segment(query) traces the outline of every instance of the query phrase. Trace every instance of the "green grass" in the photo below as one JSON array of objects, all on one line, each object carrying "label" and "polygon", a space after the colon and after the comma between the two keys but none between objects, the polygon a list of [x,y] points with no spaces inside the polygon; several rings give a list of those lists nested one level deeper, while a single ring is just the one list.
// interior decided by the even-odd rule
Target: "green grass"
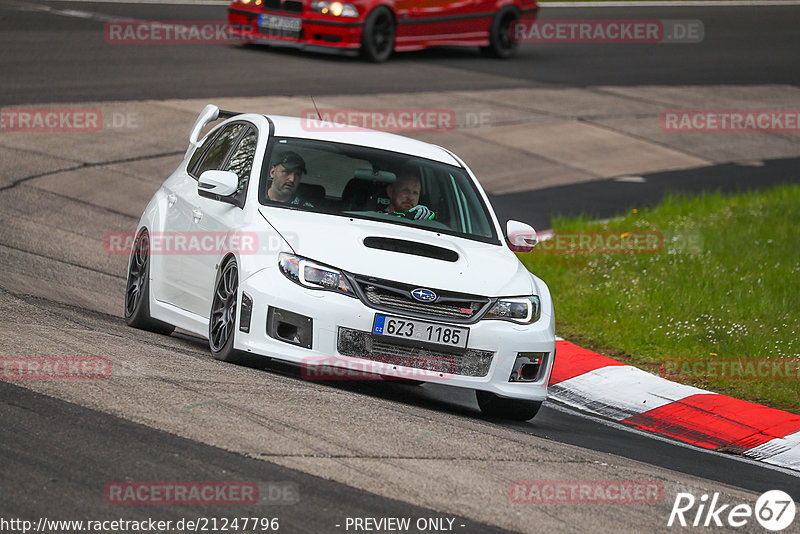
[{"label": "green grass", "polygon": [[671,358],[687,362],[748,362],[752,364],[764,359],[792,367],[795,379],[760,378],[738,373],[739,379],[712,377],[701,371],[684,372],[671,379],[800,414],[800,385],[796,363],[800,355],[800,187],[794,184],[768,190],[731,195],[671,196],[652,209],[633,210],[604,224],[583,218],[553,220],[553,230],[659,231],[664,235],[664,246],[660,252],[641,254],[547,254],[541,253],[519,254],[524,264],[547,282],[554,297],[558,336],[656,373]]}]

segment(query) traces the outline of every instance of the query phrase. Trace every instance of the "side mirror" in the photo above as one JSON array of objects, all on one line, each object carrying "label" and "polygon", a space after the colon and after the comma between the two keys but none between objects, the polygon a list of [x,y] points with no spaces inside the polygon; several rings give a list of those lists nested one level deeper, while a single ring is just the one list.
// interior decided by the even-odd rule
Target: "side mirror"
[{"label": "side mirror", "polygon": [[211,170],[206,170],[200,175],[198,183],[198,194],[206,198],[227,197],[238,191],[239,181],[238,176],[233,172],[229,171]]},{"label": "side mirror", "polygon": [[527,224],[513,220],[509,220],[506,225],[507,241],[509,247],[512,251],[526,253],[531,252],[538,242],[538,237],[533,227]]}]

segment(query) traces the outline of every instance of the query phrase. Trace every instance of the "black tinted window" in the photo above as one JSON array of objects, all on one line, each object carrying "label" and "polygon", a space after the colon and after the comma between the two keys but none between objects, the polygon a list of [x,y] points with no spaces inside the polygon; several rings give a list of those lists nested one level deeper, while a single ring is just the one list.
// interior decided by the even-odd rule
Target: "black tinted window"
[{"label": "black tinted window", "polygon": [[223,170],[227,170],[236,173],[240,181],[240,190],[245,186],[250,176],[257,143],[257,136],[255,130],[249,129],[240,142],[231,156],[230,160]]},{"label": "black tinted window", "polygon": [[231,156],[228,163],[223,170],[233,171],[239,177],[239,186],[236,194],[244,196],[246,191],[252,169],[257,143],[257,134],[255,130],[250,128],[245,134]]},{"label": "black tinted window", "polygon": [[211,145],[216,135],[210,135],[195,151],[192,156],[187,166],[187,170],[190,175],[197,176],[197,175],[194,171],[201,157],[209,146]]},{"label": "black tinted window", "polygon": [[199,177],[205,170],[219,170],[231,149],[246,125],[239,123],[226,127],[220,134],[202,157],[202,160],[195,171],[195,175]]}]

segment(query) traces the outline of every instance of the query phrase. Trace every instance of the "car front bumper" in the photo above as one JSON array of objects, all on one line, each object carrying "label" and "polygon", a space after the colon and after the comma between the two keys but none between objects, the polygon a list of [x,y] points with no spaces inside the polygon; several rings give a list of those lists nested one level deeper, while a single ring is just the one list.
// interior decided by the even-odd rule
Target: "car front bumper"
[{"label": "car front bumper", "polygon": [[[303,17],[301,31],[297,34],[266,31],[258,27],[258,16],[264,12],[257,9],[250,10],[239,7],[229,9],[229,33],[231,38],[244,42],[290,47],[321,52],[352,54],[357,54],[361,44],[363,23],[360,19],[332,20],[327,20]],[[286,17],[282,12],[279,16]],[[290,18],[301,18],[298,16]]]},{"label": "car front bumper", "polygon": [[[366,306],[361,300],[339,293],[304,288],[287,279],[275,266],[261,270],[241,282],[239,294],[245,293],[252,301],[248,332],[242,331],[242,313],[237,314],[236,349],[300,364],[303,376],[312,379],[364,379],[364,373],[374,372],[381,375],[489,391],[505,397],[542,401],[547,397],[547,387],[555,356],[555,338],[552,319],[546,307],[537,323],[523,325],[501,320],[482,320],[465,326],[470,330],[466,352],[458,353],[440,349],[429,350],[407,347],[382,338],[378,340],[371,333],[376,313],[388,314]],[[293,317],[299,316],[310,319],[304,338],[310,337],[310,348],[301,346],[305,339],[294,343],[274,337],[269,335],[270,309],[274,320],[275,312]],[[535,381],[513,382],[510,378],[519,353],[542,353],[542,361]],[[333,372],[320,372],[320,365],[340,369]],[[415,319],[399,311],[388,315]],[[364,357],[356,356],[360,350],[365,351]],[[442,325],[454,324],[442,319]]]}]

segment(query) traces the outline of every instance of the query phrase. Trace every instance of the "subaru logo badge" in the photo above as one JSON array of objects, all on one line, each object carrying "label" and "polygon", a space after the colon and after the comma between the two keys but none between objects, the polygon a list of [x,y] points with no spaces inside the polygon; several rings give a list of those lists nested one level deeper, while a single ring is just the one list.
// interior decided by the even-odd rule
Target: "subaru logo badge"
[{"label": "subaru logo badge", "polygon": [[411,291],[411,296],[415,299],[422,302],[434,302],[438,298],[435,292],[427,289],[419,288]]}]

